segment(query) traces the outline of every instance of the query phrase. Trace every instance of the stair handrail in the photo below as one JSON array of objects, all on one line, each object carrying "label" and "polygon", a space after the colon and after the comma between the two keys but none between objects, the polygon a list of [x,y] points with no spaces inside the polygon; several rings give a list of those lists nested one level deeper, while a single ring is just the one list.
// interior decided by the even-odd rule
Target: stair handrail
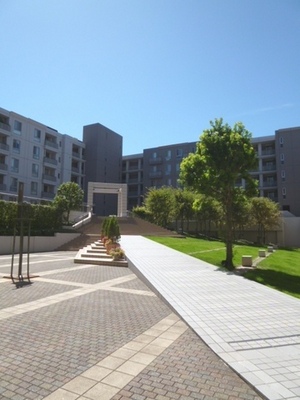
[{"label": "stair handrail", "polygon": [[92,218],[92,214],[93,213],[89,212],[78,217],[77,220],[80,220],[71,226],[73,229],[77,229],[90,222]]}]

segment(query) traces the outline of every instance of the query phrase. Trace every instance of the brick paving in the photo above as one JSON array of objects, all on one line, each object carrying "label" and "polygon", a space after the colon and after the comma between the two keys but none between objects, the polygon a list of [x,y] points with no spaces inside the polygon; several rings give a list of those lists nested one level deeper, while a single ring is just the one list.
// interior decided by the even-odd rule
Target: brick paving
[{"label": "brick paving", "polygon": [[[41,277],[32,280],[34,284],[17,289],[9,280],[0,279],[0,399],[26,400],[49,399],[53,400],[72,399],[90,400],[97,399],[180,399],[260,399],[256,392],[235,373],[204,344],[201,339],[182,323],[176,328],[179,323],[169,307],[157,297],[128,269],[115,267],[76,265],[72,262],[72,252],[34,254],[32,258],[34,270]],[[8,257],[0,257],[0,278],[9,272]],[[166,325],[165,321],[170,321],[170,327]],[[95,372],[104,374],[101,378]]]}]

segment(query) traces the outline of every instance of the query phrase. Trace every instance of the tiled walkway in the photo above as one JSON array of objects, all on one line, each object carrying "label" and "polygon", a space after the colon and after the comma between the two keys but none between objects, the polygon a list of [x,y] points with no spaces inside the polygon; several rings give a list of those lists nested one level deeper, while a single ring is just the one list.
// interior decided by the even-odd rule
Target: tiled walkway
[{"label": "tiled walkway", "polygon": [[69,252],[31,254],[30,268],[31,273],[40,277],[32,279],[32,284],[18,289],[7,279],[1,278],[10,271],[10,256],[0,256],[0,400],[27,400],[122,400],[126,399],[139,400],[154,399],[158,400],[185,399],[222,400],[260,400],[260,396],[207,347],[201,339],[163,302],[127,268],[111,267],[92,265],[78,265],[73,263],[75,253]]},{"label": "tiled walkway", "polygon": [[158,244],[140,236],[123,236],[121,243],[126,252],[131,269],[155,291],[208,345],[211,349],[247,381],[254,386],[269,400],[292,400],[300,399],[300,301],[277,291],[230,273],[221,271],[211,265]]}]

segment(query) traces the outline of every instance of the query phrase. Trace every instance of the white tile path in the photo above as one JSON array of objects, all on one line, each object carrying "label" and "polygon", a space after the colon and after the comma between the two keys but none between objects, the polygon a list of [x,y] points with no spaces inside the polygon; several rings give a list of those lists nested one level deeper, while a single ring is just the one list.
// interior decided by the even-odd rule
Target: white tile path
[{"label": "white tile path", "polygon": [[125,250],[129,263],[129,267],[140,277],[151,286],[154,291],[167,302],[170,307],[204,340],[213,351],[267,398],[271,400],[292,400],[300,399],[300,300],[231,273],[224,272],[209,264],[156,243],[140,236],[122,236],[121,245]]}]

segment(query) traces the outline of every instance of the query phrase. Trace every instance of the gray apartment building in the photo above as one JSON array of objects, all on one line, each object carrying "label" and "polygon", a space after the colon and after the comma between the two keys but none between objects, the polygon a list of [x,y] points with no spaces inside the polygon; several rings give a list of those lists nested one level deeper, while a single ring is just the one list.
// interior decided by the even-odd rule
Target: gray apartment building
[{"label": "gray apartment building", "polygon": [[[275,135],[253,138],[252,142],[257,154],[258,160],[258,168],[254,171],[250,171],[254,178],[258,180],[259,195],[267,197],[279,203],[281,210],[285,210],[290,212],[296,216],[300,216],[300,127],[275,130]],[[143,197],[149,188],[154,187],[170,186],[177,187],[178,183],[180,164],[181,160],[191,152],[195,151],[197,142],[182,143],[146,149],[137,157],[136,155],[123,157],[123,170],[122,172],[123,182],[128,184],[128,194],[131,193],[130,198],[128,196],[128,208],[130,209],[135,205],[141,205]],[[137,163],[137,159],[142,168],[138,174],[132,175],[131,162]],[[242,181],[237,184],[244,185]],[[133,183],[132,179],[133,175],[135,179]],[[139,191],[135,190],[139,187]]]},{"label": "gray apartment building", "polygon": [[[150,187],[177,186],[181,160],[196,149],[196,142],[174,144],[145,149],[142,153],[122,156],[123,137],[99,123],[83,126],[83,141],[61,133],[57,130],[13,112],[0,108],[0,199],[12,201],[17,200],[18,182],[24,182],[24,200],[34,203],[52,201],[60,183],[71,181],[78,183],[87,194],[87,182],[126,183],[128,188],[128,197],[127,206],[128,210],[143,203],[144,196]],[[250,173],[258,180],[260,195],[267,197],[279,203],[281,209],[289,211],[296,216],[300,216],[300,127],[276,130],[274,135],[251,139],[259,160],[257,170]],[[117,196],[113,194],[94,193],[94,212],[98,215],[116,214]],[[244,184],[241,180],[240,185]]]}]

